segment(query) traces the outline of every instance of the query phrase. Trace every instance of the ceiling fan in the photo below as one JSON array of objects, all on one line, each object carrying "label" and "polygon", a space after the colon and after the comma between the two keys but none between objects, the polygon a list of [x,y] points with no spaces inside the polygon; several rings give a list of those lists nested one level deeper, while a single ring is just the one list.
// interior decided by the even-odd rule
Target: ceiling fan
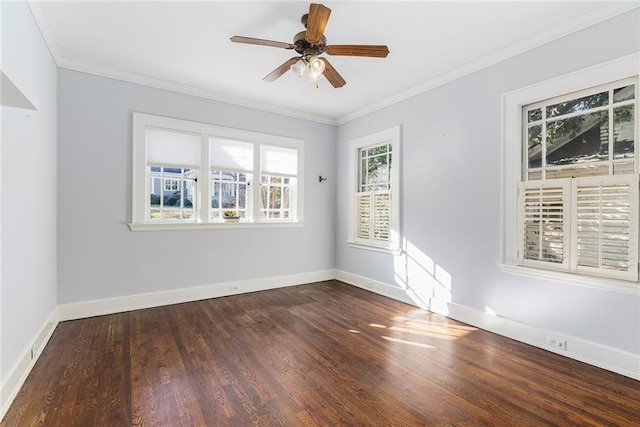
[{"label": "ceiling fan", "polygon": [[310,80],[316,82],[323,74],[335,89],[343,86],[347,83],[326,58],[319,57],[319,55],[325,53],[329,55],[371,57],[385,58],[389,52],[387,45],[327,45],[327,40],[324,33],[331,11],[332,10],[321,4],[310,3],[309,14],[302,15],[301,21],[307,30],[296,34],[293,39],[293,43],[281,42],[242,36],[231,36],[231,42],[274,47],[295,50],[300,56],[291,58],[262,79],[268,82],[275,81],[291,68],[300,77],[307,73]]}]

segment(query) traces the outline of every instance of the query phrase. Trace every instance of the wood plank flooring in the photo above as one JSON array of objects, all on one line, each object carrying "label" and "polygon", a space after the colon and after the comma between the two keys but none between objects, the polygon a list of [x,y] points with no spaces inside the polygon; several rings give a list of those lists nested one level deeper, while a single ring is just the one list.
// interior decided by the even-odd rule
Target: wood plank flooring
[{"label": "wood plank flooring", "polygon": [[329,426],[440,426],[498,426],[593,425],[637,426],[640,421],[640,382],[541,350],[333,280],[312,284],[116,314],[60,323],[0,426]]}]

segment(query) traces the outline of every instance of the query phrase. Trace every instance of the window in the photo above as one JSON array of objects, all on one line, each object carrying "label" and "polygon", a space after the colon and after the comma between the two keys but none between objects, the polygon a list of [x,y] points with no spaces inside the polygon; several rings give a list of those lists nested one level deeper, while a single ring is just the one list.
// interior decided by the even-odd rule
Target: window
[{"label": "window", "polygon": [[632,80],[620,81],[528,105],[523,108],[523,141],[525,145],[524,176],[519,188],[519,264],[526,266],[638,281],[638,180],[635,149],[636,127],[635,115],[636,87]]},{"label": "window", "polygon": [[351,245],[386,250],[399,250],[399,171],[400,127],[395,127],[385,131],[350,141],[350,175],[353,180],[350,186],[349,223],[349,241]]},{"label": "window", "polygon": [[133,197],[132,230],[163,229],[227,226],[223,217],[230,214],[240,217],[240,223],[233,226],[289,225],[302,224],[302,175],[303,141],[292,139],[143,114],[133,113]]},{"label": "window", "polygon": [[638,135],[638,55],[631,55],[608,63],[509,93],[504,95],[503,187],[504,225],[503,269],[509,272],[566,281],[571,283],[627,293],[638,292],[638,263],[639,181],[636,142]]}]

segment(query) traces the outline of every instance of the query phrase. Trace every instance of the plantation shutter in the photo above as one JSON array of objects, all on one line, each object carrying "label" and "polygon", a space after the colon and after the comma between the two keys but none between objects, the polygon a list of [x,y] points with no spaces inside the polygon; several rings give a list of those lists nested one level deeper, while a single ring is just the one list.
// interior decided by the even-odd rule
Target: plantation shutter
[{"label": "plantation shutter", "polygon": [[378,241],[389,241],[390,217],[390,203],[391,199],[389,191],[382,192],[375,192],[373,195],[374,199],[373,208],[373,240]]},{"label": "plantation shutter", "polygon": [[357,240],[372,242],[388,242],[390,239],[390,225],[391,195],[389,190],[384,191],[366,192],[356,193],[355,232],[355,236]]},{"label": "plantation shutter", "polygon": [[573,202],[575,206],[574,235],[574,244],[576,248],[574,259],[577,271],[582,273],[638,281],[638,175],[615,175],[613,176],[576,178],[573,183]]},{"label": "plantation shutter", "polygon": [[356,239],[369,241],[371,238],[371,226],[370,228],[371,220],[372,194],[368,192],[366,193],[357,193],[355,207],[356,205],[355,234]]},{"label": "plantation shutter", "polygon": [[569,238],[568,221],[570,210],[570,181],[566,179],[545,181],[531,181],[520,184],[519,193],[520,214],[519,219],[519,264],[527,266],[538,267],[543,265],[547,268],[558,270],[569,270],[569,260],[567,253],[570,243]]}]

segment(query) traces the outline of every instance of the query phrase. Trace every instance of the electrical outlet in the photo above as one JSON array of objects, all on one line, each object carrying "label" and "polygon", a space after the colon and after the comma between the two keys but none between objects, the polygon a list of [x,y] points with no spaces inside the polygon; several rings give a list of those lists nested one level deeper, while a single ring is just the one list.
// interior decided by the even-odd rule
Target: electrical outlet
[{"label": "electrical outlet", "polygon": [[547,338],[547,345],[559,349],[566,350],[566,340],[560,338],[549,336]]},{"label": "electrical outlet", "polygon": [[35,358],[37,354],[37,345],[34,344],[34,345],[31,350],[30,355],[31,360],[35,359]]},{"label": "electrical outlet", "polygon": [[230,292],[238,292],[239,290],[239,289],[238,285],[230,285]]}]

